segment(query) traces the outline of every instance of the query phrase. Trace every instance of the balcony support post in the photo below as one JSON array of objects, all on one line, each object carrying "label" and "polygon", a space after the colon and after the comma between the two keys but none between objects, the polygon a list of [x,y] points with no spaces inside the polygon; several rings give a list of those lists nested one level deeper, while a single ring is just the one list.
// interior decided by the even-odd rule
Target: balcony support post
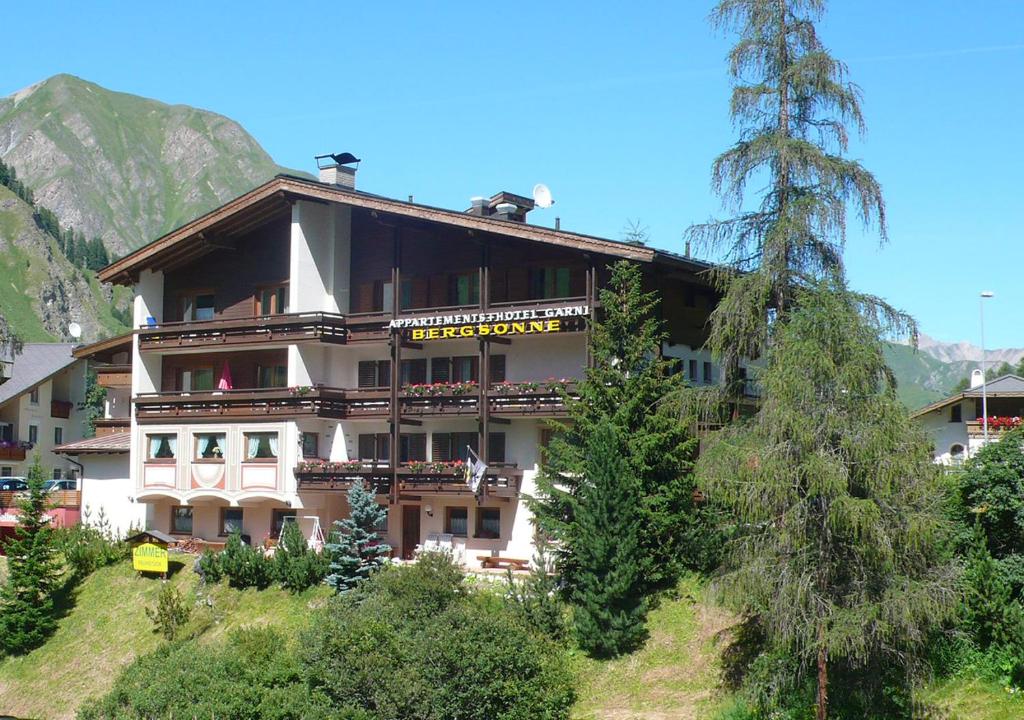
[{"label": "balcony support post", "polygon": [[[391,448],[392,504],[398,504],[399,495],[398,470],[400,459],[400,440],[401,416],[399,400],[399,388],[402,339],[401,331],[397,329],[391,332],[390,341],[391,356],[390,371],[390,420]],[[393,231],[392,302],[391,313],[392,319],[399,314],[401,295],[400,289],[401,277],[401,239],[397,226]]]},{"label": "balcony support post", "polygon": [[586,273],[586,301],[589,313],[589,317],[585,319],[586,325],[586,334],[585,338],[586,348],[586,368],[592,367],[593,361],[591,350],[592,325],[595,313],[594,302],[596,279],[596,269],[591,258],[588,257],[589,264]]}]

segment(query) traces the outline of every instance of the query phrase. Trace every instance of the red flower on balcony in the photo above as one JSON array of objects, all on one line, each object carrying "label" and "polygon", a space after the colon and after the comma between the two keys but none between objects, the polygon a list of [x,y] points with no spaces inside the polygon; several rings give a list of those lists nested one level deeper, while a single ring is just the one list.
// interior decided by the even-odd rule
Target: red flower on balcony
[{"label": "red flower on balcony", "polygon": [[991,429],[1001,430],[1019,427],[1021,424],[1021,417],[1017,416],[990,416],[988,419],[988,427]]}]

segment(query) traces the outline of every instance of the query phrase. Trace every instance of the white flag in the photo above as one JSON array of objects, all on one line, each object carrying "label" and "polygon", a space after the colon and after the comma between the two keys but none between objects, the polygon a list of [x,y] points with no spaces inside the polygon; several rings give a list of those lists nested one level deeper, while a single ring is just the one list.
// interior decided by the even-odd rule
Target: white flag
[{"label": "white flag", "polygon": [[466,483],[474,494],[478,493],[488,468],[488,466],[477,457],[471,448],[467,448],[469,451],[466,474]]}]

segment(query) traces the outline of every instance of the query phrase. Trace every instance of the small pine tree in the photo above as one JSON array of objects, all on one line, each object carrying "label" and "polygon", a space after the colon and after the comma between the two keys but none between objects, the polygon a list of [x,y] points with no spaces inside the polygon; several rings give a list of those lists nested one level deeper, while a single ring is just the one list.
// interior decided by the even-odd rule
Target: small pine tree
[{"label": "small pine tree", "polygon": [[646,636],[647,601],[644,591],[641,515],[635,500],[642,487],[639,479],[632,475],[623,450],[623,443],[609,422],[596,426],[588,442],[585,478],[575,499],[572,525],[574,525],[572,553],[577,567],[576,580],[570,599],[574,607],[574,622],[578,643],[587,652],[598,657],[613,657],[632,650],[639,646]]},{"label": "small pine tree", "polygon": [[16,655],[24,653],[42,644],[56,627],[53,597],[61,575],[59,558],[49,521],[46,517],[47,497],[44,487],[45,478],[40,462],[40,456],[36,454],[28,474],[28,490],[25,498],[19,502],[20,517],[15,536],[6,542],[5,549],[8,560],[8,578],[0,593],[0,646],[6,654]]},{"label": "small pine tree", "polygon": [[165,581],[159,594],[156,608],[144,608],[145,613],[154,626],[154,631],[160,634],[169,641],[175,640],[180,630],[190,619],[192,611],[192,606],[188,604],[180,592],[172,585]]},{"label": "small pine tree", "polygon": [[278,582],[285,588],[293,592],[300,592],[322,582],[327,572],[327,559],[310,548],[297,523],[288,521],[284,526],[279,543],[273,558],[275,574]]},{"label": "small pine tree", "polygon": [[380,567],[391,552],[391,547],[381,539],[376,529],[384,519],[387,511],[377,504],[374,493],[366,488],[360,479],[352,484],[348,494],[350,513],[348,518],[334,523],[335,528],[331,535],[331,542],[326,544],[325,550],[330,559],[328,582],[339,594],[351,590]]}]

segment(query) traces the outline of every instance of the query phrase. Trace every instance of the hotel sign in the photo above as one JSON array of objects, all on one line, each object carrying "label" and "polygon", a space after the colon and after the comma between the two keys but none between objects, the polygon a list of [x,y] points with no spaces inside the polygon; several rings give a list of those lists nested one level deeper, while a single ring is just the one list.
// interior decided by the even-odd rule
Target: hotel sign
[{"label": "hotel sign", "polygon": [[392,332],[402,332],[412,341],[534,334],[556,333],[569,329],[570,324],[575,325],[579,319],[589,317],[590,309],[586,304],[529,309],[403,318],[390,320],[389,327]]},{"label": "hotel sign", "polygon": [[136,546],[132,549],[133,567],[136,571],[143,572],[166,573],[168,570],[168,552],[167,548],[154,543],[143,543]]}]

